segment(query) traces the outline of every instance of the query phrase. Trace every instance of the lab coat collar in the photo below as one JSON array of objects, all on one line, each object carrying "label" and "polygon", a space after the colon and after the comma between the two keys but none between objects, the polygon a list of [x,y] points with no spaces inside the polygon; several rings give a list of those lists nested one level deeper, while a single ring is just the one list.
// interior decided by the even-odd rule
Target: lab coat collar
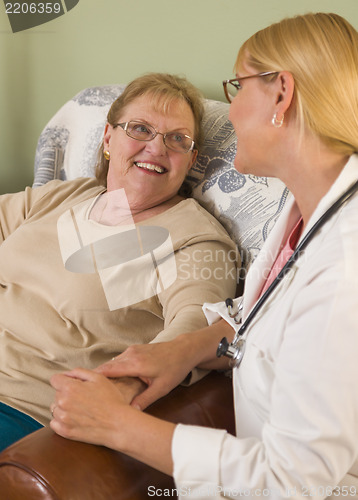
[{"label": "lab coat collar", "polygon": [[327,210],[331,206],[336,202],[341,195],[358,180],[358,155],[352,155],[335,181],[325,196],[321,199],[306,226],[301,236],[300,240],[302,239],[317,221]]}]

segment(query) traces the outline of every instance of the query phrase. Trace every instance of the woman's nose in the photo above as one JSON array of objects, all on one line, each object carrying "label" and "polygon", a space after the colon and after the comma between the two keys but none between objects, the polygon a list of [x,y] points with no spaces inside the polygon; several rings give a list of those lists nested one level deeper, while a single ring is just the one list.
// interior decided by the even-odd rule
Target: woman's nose
[{"label": "woman's nose", "polygon": [[158,133],[154,139],[146,143],[146,148],[148,152],[149,150],[152,154],[161,155],[166,155],[167,153],[167,148],[165,144],[164,143],[164,139],[163,135]]}]

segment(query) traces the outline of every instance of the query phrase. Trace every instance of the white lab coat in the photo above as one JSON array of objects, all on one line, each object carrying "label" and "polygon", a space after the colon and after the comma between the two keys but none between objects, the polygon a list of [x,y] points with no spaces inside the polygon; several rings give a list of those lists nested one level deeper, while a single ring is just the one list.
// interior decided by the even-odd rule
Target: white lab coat
[{"label": "white lab coat", "polygon": [[[241,365],[233,371],[237,437],[233,437],[224,431],[181,425],[177,426],[173,441],[174,478],[181,498],[211,499],[248,497],[277,499],[288,498],[358,498],[358,194],[356,194],[320,230],[289,273],[274,291],[255,318],[246,335],[246,351]],[[245,318],[255,302],[282,242],[286,239],[299,215],[297,205],[292,197],[268,238],[261,252],[249,271],[246,282],[243,313]],[[358,156],[351,157],[339,177],[317,207],[301,238],[342,193],[358,179]],[[203,306],[210,323],[222,316],[230,323],[224,303]],[[338,489],[332,494],[332,489],[338,485]]]}]

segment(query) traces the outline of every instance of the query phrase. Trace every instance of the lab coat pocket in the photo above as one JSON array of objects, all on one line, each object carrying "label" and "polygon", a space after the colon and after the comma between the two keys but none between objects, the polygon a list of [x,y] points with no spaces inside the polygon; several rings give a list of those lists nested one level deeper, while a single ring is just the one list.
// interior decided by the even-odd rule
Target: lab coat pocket
[{"label": "lab coat pocket", "polygon": [[239,386],[242,394],[254,408],[255,413],[263,420],[267,419],[269,413],[271,396],[270,396],[274,379],[275,369],[275,364],[272,358],[270,358],[269,353],[256,345],[252,342],[247,342],[246,350],[242,365],[239,370]]}]

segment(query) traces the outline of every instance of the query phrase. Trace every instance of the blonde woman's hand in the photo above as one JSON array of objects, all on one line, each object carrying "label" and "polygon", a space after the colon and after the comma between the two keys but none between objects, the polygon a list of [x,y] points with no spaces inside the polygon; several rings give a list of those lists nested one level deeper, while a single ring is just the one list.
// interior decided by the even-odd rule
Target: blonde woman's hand
[{"label": "blonde woman's hand", "polygon": [[161,397],[165,396],[174,388],[185,380],[185,379],[196,366],[207,370],[228,368],[228,359],[223,357],[219,359],[215,356],[218,343],[224,335],[230,340],[233,336],[233,328],[222,319],[216,323],[197,331],[180,335],[171,341],[131,346],[114,359],[98,367],[94,370],[110,378],[114,378],[126,376],[139,378],[148,387],[131,401],[131,405],[142,410]]},{"label": "blonde woman's hand", "polygon": [[132,400],[131,405],[142,410],[158,399],[164,396],[183,381],[194,366],[189,361],[189,356],[186,357],[181,346],[174,342],[164,342],[142,345],[135,345],[128,348],[121,354],[112,360],[98,367],[95,371],[104,375],[109,378],[130,377],[135,377],[141,380],[145,384],[146,388]]}]

